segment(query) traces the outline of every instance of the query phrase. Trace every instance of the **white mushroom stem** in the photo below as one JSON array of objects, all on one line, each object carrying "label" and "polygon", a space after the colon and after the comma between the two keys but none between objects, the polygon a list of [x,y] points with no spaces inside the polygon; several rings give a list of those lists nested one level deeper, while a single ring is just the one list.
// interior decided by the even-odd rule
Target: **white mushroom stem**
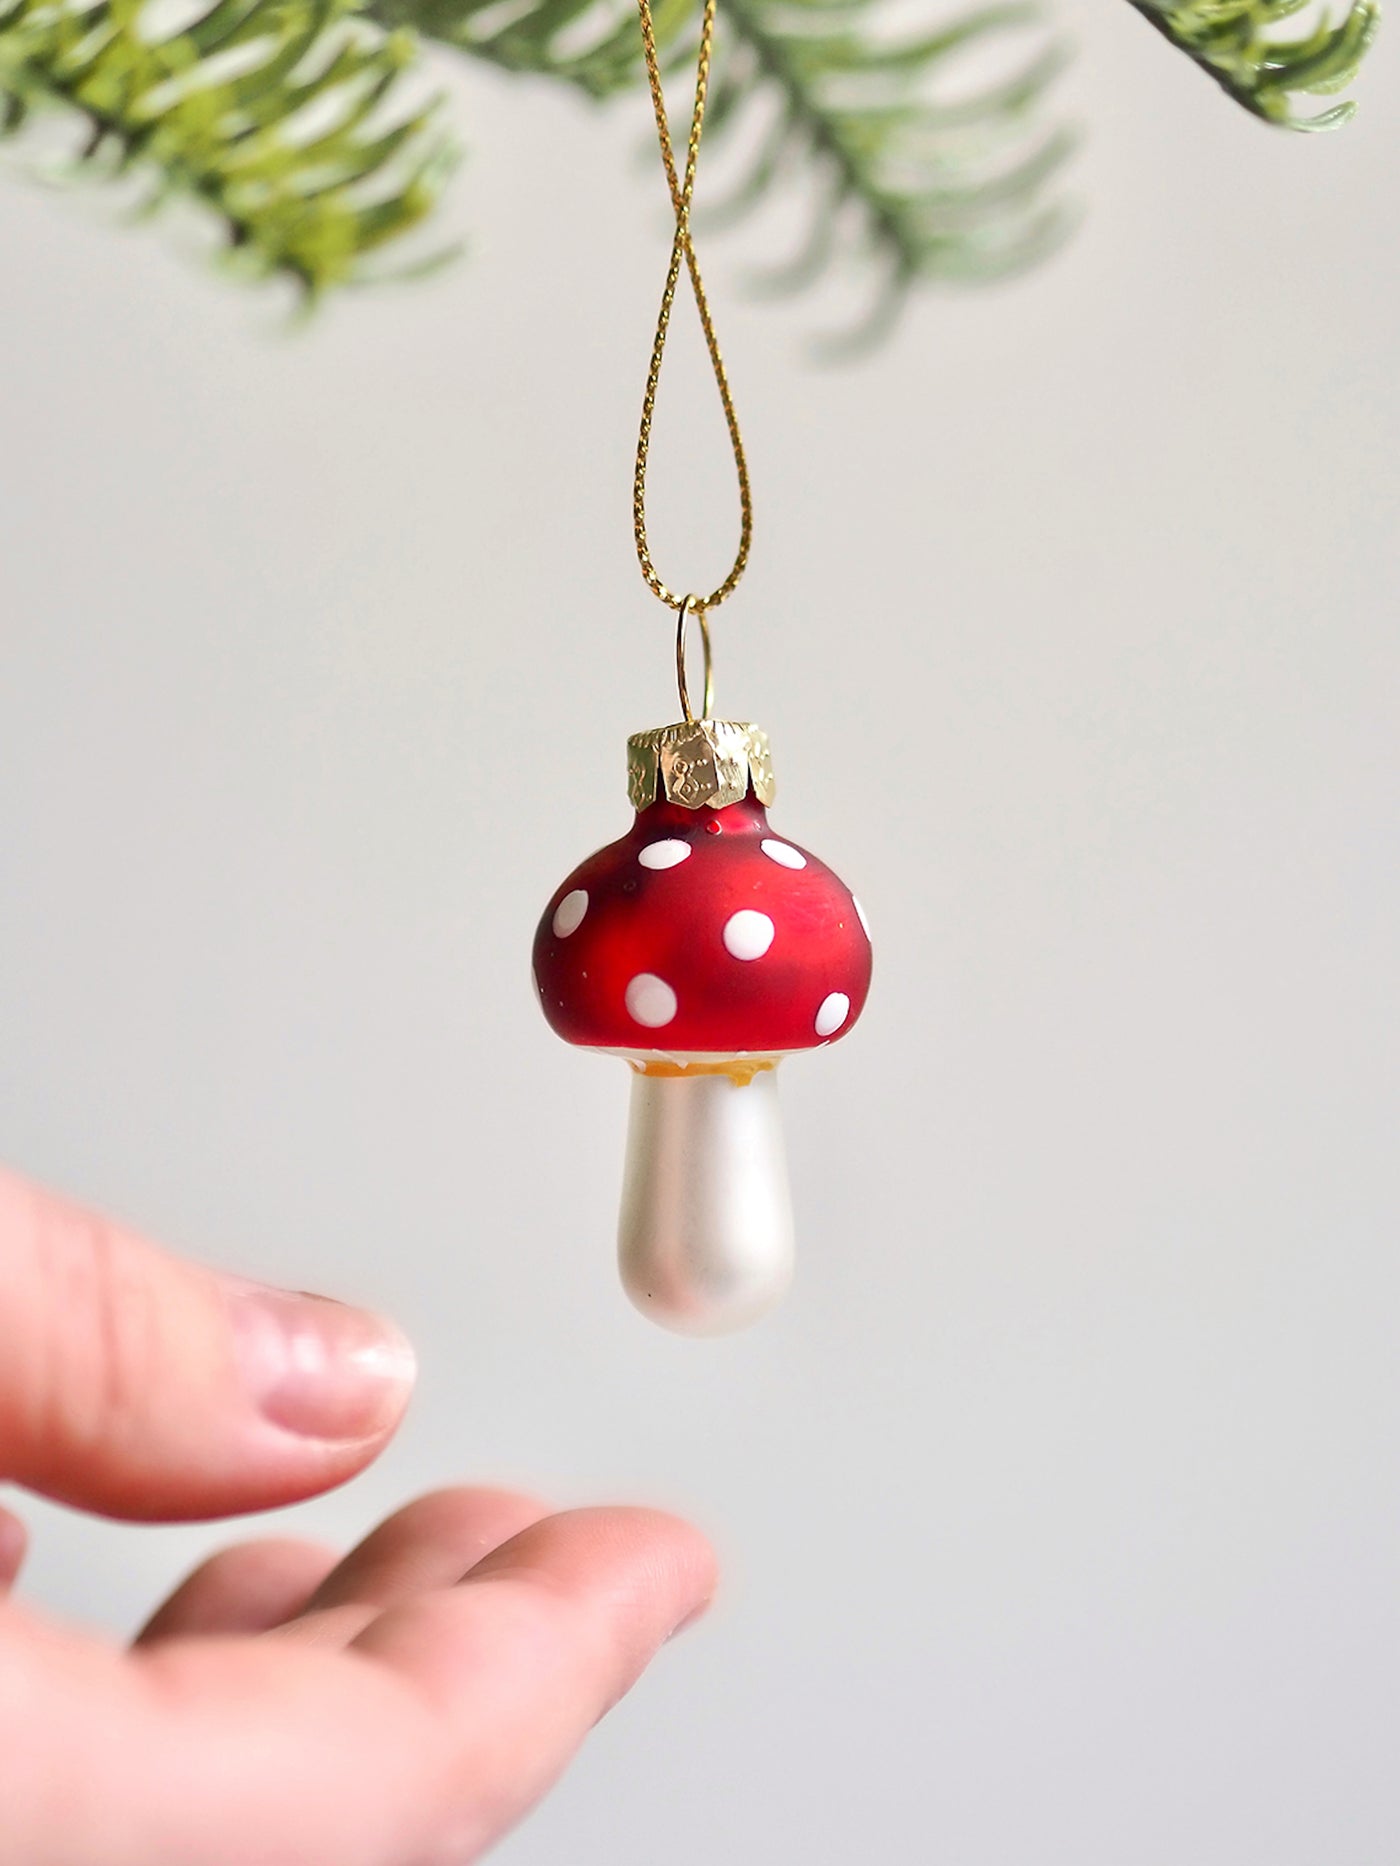
[{"label": "white mushroom stem", "polygon": [[744,1081],[726,1073],[640,1074],[634,1075],[619,1233],[619,1260],[623,1284],[636,1307],[661,1325],[681,1333],[705,1336],[742,1328],[776,1305],[787,1291],[794,1271],[794,1230],[775,1069],[766,1066]]}]

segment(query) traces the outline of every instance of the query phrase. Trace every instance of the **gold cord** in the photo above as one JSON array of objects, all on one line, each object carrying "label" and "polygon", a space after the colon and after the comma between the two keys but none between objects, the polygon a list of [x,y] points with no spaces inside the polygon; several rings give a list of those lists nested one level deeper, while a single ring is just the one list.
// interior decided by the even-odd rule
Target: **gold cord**
[{"label": "gold cord", "polygon": [[[690,217],[710,73],[716,0],[704,0],[694,103],[683,178],[678,177],[662,87],[650,0],[638,0],[642,39],[661,152],[675,215],[675,231],[646,382],[636,456],[633,497],[634,531],[638,559],[645,582],[663,603],[680,612],[682,639],[687,613],[700,621],[708,656],[708,632],[704,627],[704,615],[732,593],[746,568],[751,543],[752,511],[748,470],[737,415],[692,240]],[[728,575],[708,597],[678,595],[666,585],[655,568],[648,545],[645,510],[646,473],[657,389],[675,296],[683,264],[687,268],[731,442],[739,492],[741,519],[739,547]],[[685,699],[683,665],[680,678]]]}]

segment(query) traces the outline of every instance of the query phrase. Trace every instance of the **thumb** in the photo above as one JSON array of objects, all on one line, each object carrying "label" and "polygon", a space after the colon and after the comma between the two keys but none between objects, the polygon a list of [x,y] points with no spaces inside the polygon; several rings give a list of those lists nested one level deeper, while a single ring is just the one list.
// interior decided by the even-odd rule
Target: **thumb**
[{"label": "thumb", "polygon": [[274,1507],[334,1486],[366,1465],[388,1439],[407,1403],[414,1372],[412,1349],[391,1323],[328,1300],[265,1288],[184,1263],[119,1227],[0,1170],[0,1479],[11,1479],[60,1500],[117,1516],[152,1519],[208,1516]]}]

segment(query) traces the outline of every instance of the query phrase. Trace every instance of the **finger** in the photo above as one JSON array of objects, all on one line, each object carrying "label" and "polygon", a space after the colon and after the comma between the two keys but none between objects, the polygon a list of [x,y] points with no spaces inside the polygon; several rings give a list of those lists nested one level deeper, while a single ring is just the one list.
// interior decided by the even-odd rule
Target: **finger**
[{"label": "finger", "polygon": [[302,1611],[312,1594],[336,1564],[336,1552],[320,1544],[290,1539],[268,1539],[230,1547],[215,1554],[195,1569],[159,1607],[137,1637],[138,1646],[174,1637],[216,1634],[256,1634],[270,1630]]},{"label": "finger", "polygon": [[17,1613],[7,1624],[6,1691],[0,1694],[0,1751],[7,1759],[1,1858],[62,1860],[66,1866],[233,1866],[233,1862],[297,1860],[298,1866],[401,1866],[408,1860],[465,1866],[531,1803],[666,1636],[702,1606],[713,1586],[713,1558],[697,1533],[670,1519],[636,1511],[591,1511],[549,1519],[524,1532],[479,1563],[470,1581],[389,1610],[348,1652],[311,1651],[268,1639],[166,1640],[127,1656]]},{"label": "finger", "polygon": [[460,1586],[390,1610],[370,1625],[349,1648],[383,1663],[413,1685],[450,1736],[449,1797],[459,1810],[451,1842],[469,1858],[501,1836],[555,1780],[596,1722],[631,1688],[660,1645],[706,1610],[715,1589],[714,1553],[695,1529],[675,1519],[645,1510],[595,1509],[550,1516],[478,1562]]},{"label": "finger", "polygon": [[0,1593],[8,1592],[13,1586],[23,1565],[28,1546],[28,1532],[22,1520],[6,1509],[0,1507]]},{"label": "finger", "polygon": [[329,1488],[363,1467],[385,1443],[406,1406],[413,1370],[411,1349],[390,1323],[340,1304],[237,1281],[173,1258],[126,1230],[0,1171],[0,1475],[87,1508],[138,1518],[198,1517],[271,1507]]},{"label": "finger", "polygon": [[454,1488],[420,1497],[384,1521],[324,1578],[298,1620],[282,1629],[282,1637],[316,1643],[346,1644],[381,1611],[424,1592],[453,1586],[492,1550],[549,1514],[545,1505],[532,1498],[503,1490]]}]

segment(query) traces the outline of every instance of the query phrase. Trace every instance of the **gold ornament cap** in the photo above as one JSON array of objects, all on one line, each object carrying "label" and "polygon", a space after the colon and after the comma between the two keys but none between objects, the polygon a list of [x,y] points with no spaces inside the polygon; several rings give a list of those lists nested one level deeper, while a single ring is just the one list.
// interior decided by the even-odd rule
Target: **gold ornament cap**
[{"label": "gold ornament cap", "polygon": [[776,790],[767,734],[753,724],[705,718],[678,723],[636,734],[628,739],[628,796],[634,808],[642,811],[662,797],[687,809],[722,808],[742,800],[751,787],[760,804],[771,805]]}]

